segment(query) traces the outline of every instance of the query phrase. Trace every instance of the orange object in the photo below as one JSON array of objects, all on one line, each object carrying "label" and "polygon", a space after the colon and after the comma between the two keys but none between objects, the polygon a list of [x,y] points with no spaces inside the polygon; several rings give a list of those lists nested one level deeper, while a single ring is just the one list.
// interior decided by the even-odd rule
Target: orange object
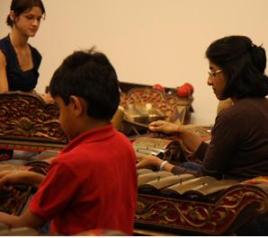
[{"label": "orange object", "polygon": [[154,84],[153,87],[153,89],[155,89],[162,92],[165,92],[165,88],[160,84]]},{"label": "orange object", "polygon": [[188,97],[192,95],[194,90],[192,85],[189,83],[184,83],[182,86],[178,87],[177,86],[176,92],[179,97]]}]

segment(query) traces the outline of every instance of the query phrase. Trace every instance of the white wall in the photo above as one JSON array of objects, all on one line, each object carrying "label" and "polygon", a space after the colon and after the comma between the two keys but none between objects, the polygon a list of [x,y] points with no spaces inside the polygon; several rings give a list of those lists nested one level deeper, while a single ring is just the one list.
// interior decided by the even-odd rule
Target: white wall
[{"label": "white wall", "polygon": [[[267,12],[268,6],[268,0],[131,0],[43,0],[48,14],[36,37],[30,40],[31,44],[37,47],[44,57],[40,70],[40,79],[37,87],[38,91],[43,92],[50,79],[53,72],[65,57],[76,50],[89,48],[94,45],[97,49],[106,53],[115,67],[121,81],[149,84],[160,83],[168,87],[175,87],[187,82],[193,84],[195,88],[193,105],[195,110],[193,117],[198,123],[211,124],[214,120],[217,102],[211,89],[206,85],[208,66],[204,54],[207,47],[213,40],[230,34],[241,34],[250,36],[256,44],[262,44],[268,50],[268,16]],[[8,34],[9,28],[4,24],[11,0],[0,0],[0,38]]]}]

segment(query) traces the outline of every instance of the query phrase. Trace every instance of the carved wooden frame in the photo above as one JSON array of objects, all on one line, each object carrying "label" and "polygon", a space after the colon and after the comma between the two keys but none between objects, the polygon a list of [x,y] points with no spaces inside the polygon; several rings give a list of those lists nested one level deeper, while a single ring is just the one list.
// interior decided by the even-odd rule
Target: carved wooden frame
[{"label": "carved wooden frame", "polygon": [[35,150],[62,148],[67,143],[68,139],[61,128],[58,120],[59,110],[56,104],[50,103],[46,103],[40,96],[31,93],[15,92],[0,93],[0,147],[8,149]]}]

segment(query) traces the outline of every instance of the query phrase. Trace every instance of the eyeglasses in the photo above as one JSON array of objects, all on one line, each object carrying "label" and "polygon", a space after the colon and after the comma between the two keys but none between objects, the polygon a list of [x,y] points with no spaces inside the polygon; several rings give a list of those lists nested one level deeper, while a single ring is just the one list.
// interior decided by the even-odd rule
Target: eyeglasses
[{"label": "eyeglasses", "polygon": [[217,74],[221,73],[223,71],[220,69],[212,72],[210,71],[208,72],[209,76],[210,77],[211,77],[215,78]]}]

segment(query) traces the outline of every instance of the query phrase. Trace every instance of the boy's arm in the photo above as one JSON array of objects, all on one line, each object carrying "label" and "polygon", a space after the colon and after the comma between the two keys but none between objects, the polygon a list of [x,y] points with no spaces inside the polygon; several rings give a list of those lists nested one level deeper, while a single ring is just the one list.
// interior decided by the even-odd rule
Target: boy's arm
[{"label": "boy's arm", "polygon": [[45,221],[39,217],[35,215],[27,208],[25,212],[20,216],[11,215],[3,212],[0,212],[0,223],[3,223],[7,225],[12,228],[15,227],[30,227],[36,229],[46,222]]},{"label": "boy's arm", "polygon": [[6,184],[10,184],[23,183],[37,186],[42,182],[45,177],[44,175],[35,172],[29,171],[23,171],[25,170],[19,171],[15,171],[4,171],[0,172],[0,187],[1,187]]}]

